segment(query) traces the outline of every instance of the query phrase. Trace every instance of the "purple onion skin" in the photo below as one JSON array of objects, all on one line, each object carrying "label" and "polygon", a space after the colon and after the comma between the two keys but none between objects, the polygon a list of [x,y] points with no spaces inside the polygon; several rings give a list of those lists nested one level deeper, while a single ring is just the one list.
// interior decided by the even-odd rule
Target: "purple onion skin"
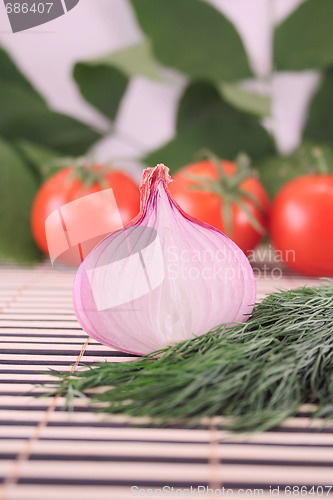
[{"label": "purple onion skin", "polygon": [[[81,264],[74,281],[73,300],[76,317],[86,333],[101,343],[120,351],[142,355],[186,339],[203,334],[222,323],[245,322],[253,310],[256,294],[256,285],[254,275],[248,259],[235,243],[217,229],[186,214],[169,194],[168,185],[171,181],[168,168],[161,164],[144,171],[140,189],[141,198],[139,215],[122,230],[109,235],[97,245]],[[129,255],[121,261],[115,257],[129,235],[142,234],[146,239],[148,229],[150,234],[155,234],[155,240],[144,242],[142,254],[153,252],[145,262],[148,277],[154,281],[160,272],[162,281],[146,293],[114,305],[118,291],[120,295],[137,289],[143,271],[139,266],[132,268],[132,256],[137,259],[140,237],[129,251]],[[176,279],[171,277],[169,251],[171,247],[175,250],[172,259],[182,254],[199,255],[199,262],[177,264],[175,270],[195,270],[202,273],[199,279],[182,278],[180,271]],[[222,279],[205,279],[202,272],[206,264],[200,256],[220,254],[226,259],[218,264]],[[163,251],[163,274],[158,258]],[[115,263],[118,270],[118,275],[114,273]],[[151,265],[154,272],[149,274]],[[216,262],[210,262],[211,267]]]}]

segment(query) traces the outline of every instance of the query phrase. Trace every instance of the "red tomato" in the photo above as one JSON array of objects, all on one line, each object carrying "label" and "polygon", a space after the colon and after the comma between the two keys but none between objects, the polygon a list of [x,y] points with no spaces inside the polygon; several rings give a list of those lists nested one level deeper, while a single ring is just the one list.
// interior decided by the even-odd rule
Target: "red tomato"
[{"label": "red tomato", "polygon": [[[42,185],[37,194],[34,201],[31,214],[31,223],[32,233],[36,242],[43,252],[48,255],[48,246],[46,238],[45,225],[45,221],[50,214],[67,204],[84,196],[99,192],[105,187],[112,188],[122,222],[124,225],[139,213],[139,190],[137,184],[123,172],[109,169],[103,176],[103,188],[100,182],[96,181],[91,184],[86,190],[81,180],[77,177],[72,178],[74,169],[69,167],[61,170],[51,177]],[[97,210],[106,220],[100,222],[110,228],[110,231],[119,229],[118,218],[116,213],[108,212],[101,205],[101,211]],[[81,216],[79,211],[79,220],[77,220],[77,214],[75,222],[83,227],[87,224],[86,216]],[[101,166],[95,166],[91,169],[93,174],[98,174],[101,170]],[[64,259],[64,263],[71,263],[71,259]],[[94,213],[96,213],[96,205],[94,205]],[[85,208],[89,210],[89,204]],[[94,224],[93,220],[90,225]],[[88,203],[90,203],[88,196]]]},{"label": "red tomato", "polygon": [[286,184],[278,193],[273,202],[271,218],[271,236],[275,249],[279,251],[287,266],[292,269],[301,273],[316,276],[333,276],[333,175],[314,174],[300,177]]},{"label": "red tomato", "polygon": [[[200,185],[195,186],[196,182],[190,176],[202,176],[216,181],[216,186],[219,187],[219,176],[216,164],[207,160],[191,164],[177,171],[169,187],[171,194],[185,212],[194,217],[215,227],[226,234],[246,253],[255,247],[262,239],[264,233],[255,229],[244,210],[231,198],[230,208],[231,212],[231,233],[228,234],[223,210],[225,197],[212,191],[205,191],[198,189]],[[238,188],[256,199],[261,209],[252,201],[244,196],[240,196],[241,201],[245,204],[252,216],[266,229],[269,209],[269,199],[264,187],[256,178],[252,176],[241,182]],[[228,178],[232,178],[236,173],[236,164],[222,159],[221,164],[224,172]]]}]

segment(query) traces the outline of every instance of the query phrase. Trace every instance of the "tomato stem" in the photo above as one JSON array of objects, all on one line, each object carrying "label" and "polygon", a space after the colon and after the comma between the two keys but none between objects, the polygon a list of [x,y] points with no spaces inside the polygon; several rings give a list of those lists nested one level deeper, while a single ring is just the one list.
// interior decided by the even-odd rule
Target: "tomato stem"
[{"label": "tomato stem", "polygon": [[200,153],[200,159],[205,158],[215,165],[218,175],[218,180],[213,179],[205,176],[190,174],[185,176],[193,183],[188,188],[216,194],[221,200],[221,214],[227,235],[231,238],[232,232],[232,204],[237,205],[246,215],[253,228],[260,233],[264,234],[265,230],[261,223],[254,217],[245,200],[252,202],[262,213],[263,208],[259,200],[253,194],[241,189],[241,184],[248,178],[257,176],[257,170],[250,168],[251,162],[250,158],[244,153],[240,153],[237,157],[235,162],[237,167],[235,174],[229,177],[224,170],[222,162],[220,158],[209,150],[205,149],[198,152],[197,158]]},{"label": "tomato stem", "polygon": [[314,147],[312,151],[312,155],[313,157],[316,161],[317,172],[323,175],[327,175],[329,172],[329,167],[325,157],[321,148],[317,147]]}]

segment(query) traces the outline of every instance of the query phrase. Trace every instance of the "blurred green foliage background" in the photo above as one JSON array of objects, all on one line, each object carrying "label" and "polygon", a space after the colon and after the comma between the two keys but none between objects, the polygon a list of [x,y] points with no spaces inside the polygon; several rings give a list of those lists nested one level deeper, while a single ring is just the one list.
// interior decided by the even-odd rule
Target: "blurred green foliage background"
[{"label": "blurred green foliage background", "polygon": [[[321,81],[310,103],[302,134],[302,143],[289,157],[280,157],[273,139],[261,121],[273,113],[269,95],[254,93],[244,89],[241,81],[253,76],[245,48],[235,27],[221,12],[201,0],[130,0],[138,22],[145,36],[145,41],[121,51],[94,60],[77,62],[73,69],[73,77],[83,97],[107,119],[112,130],[120,107],[132,78],[139,75],[155,81],[165,81],[165,67],[178,72],[186,78],[186,87],[179,102],[175,137],[168,143],[139,160],[148,166],[161,162],[167,164],[172,171],[192,161],[195,153],[203,147],[209,148],[222,157],[232,160],[242,150],[250,156],[271,196],[289,179],[313,168],[312,148],[320,145],[329,164],[333,165],[333,0],[308,0],[303,3],[275,29],[273,44],[273,67],[278,71],[321,70]],[[58,157],[85,155],[101,137],[101,133],[73,118],[53,111],[16,66],[4,49],[0,49],[0,256],[22,263],[31,263],[42,258],[31,237],[29,221],[31,204],[38,187],[45,177],[44,165]]]}]

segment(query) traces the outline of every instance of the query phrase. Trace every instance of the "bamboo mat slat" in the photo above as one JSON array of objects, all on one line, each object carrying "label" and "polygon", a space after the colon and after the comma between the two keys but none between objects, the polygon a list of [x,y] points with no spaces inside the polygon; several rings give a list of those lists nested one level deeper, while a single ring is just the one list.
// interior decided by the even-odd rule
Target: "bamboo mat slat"
[{"label": "bamboo mat slat", "polygon": [[[108,416],[94,413],[84,399],[78,401],[73,412],[64,411],[65,399],[49,397],[43,384],[55,380],[46,373],[51,368],[65,371],[102,361],[120,362],[134,357],[105,347],[94,340],[87,341],[87,336],[76,321],[72,305],[72,287],[74,275],[58,273],[46,262],[30,269],[0,263],[0,481],[0,500],[86,500],[128,500],[135,497],[152,498],[149,489],[165,489],[164,496],[175,496],[179,487],[178,496],[186,496],[186,487],[195,498],[209,498],[207,492],[199,488],[217,489],[216,496],[238,495],[238,490],[249,490],[248,496],[272,497],[272,488],[279,489],[278,496],[285,496],[285,486],[314,488],[318,496],[333,497],[333,489],[321,491],[320,487],[333,485],[333,429],[320,420],[311,419],[312,406],[304,406],[296,417],[287,420],[279,427],[264,433],[234,434],[215,428],[224,419],[204,420],[195,428],[190,429],[177,425],[166,428],[159,428],[151,424],[148,419],[133,420],[123,416]],[[257,278],[257,296],[259,300],[276,289],[293,288],[307,284],[316,286],[320,281],[306,278],[281,270],[278,280],[272,273]],[[81,360],[80,355],[83,344],[86,348]],[[266,261],[259,259],[258,269]]]}]

